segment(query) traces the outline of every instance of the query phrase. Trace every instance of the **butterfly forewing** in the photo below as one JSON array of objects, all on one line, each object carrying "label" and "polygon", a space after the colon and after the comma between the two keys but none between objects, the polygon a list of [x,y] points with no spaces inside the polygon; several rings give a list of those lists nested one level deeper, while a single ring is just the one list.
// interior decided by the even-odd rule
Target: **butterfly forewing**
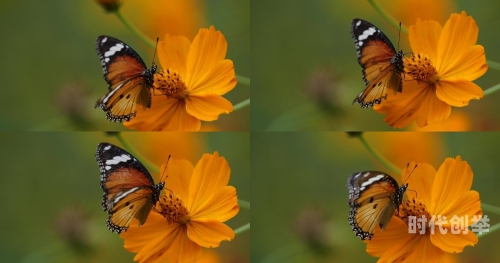
[{"label": "butterfly forewing", "polygon": [[392,89],[394,93],[398,92],[402,92],[402,80],[401,75],[404,71],[403,52],[401,51],[397,52],[392,44],[382,31],[369,22],[359,19],[354,19],[351,26],[352,34],[357,50],[358,61],[362,68],[363,77],[366,87],[354,100],[353,103],[360,103],[361,107],[368,107],[379,103],[386,98],[388,89]]},{"label": "butterfly forewing", "polygon": [[349,177],[347,186],[349,190],[349,204],[351,208],[349,215],[349,222],[355,234],[363,240],[372,238],[376,225],[379,225],[382,230],[386,228],[392,216],[401,203],[406,186],[399,187],[395,179],[385,173],[373,171],[368,171],[353,174]]},{"label": "butterfly forewing", "polygon": [[97,39],[97,50],[103,69],[104,78],[109,85],[108,93],[96,102],[95,108],[99,107],[105,111],[109,120],[116,121],[130,120],[134,116],[137,111],[137,104],[142,105],[143,110],[151,107],[151,91],[154,81],[154,74],[156,71],[156,66],[148,69],[139,55],[125,43],[115,38],[107,36],[99,36]]},{"label": "butterfly forewing", "polygon": [[102,143],[98,145],[96,153],[96,159],[99,165],[101,173],[101,187],[104,192],[102,203],[103,209],[108,212],[109,216],[107,225],[110,230],[120,233],[126,230],[131,221],[134,217],[138,219],[141,225],[145,222],[150,211],[159,199],[159,195],[164,186],[163,181],[156,186],[151,176],[145,167],[134,157],[124,150],[116,146],[106,143]]}]

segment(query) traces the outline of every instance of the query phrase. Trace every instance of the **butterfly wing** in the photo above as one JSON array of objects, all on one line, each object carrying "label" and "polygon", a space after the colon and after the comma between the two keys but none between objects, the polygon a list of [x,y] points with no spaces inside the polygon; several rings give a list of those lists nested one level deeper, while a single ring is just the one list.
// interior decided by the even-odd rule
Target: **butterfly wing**
[{"label": "butterfly wing", "polygon": [[372,238],[377,223],[383,231],[386,228],[392,216],[401,203],[402,197],[406,188],[399,190],[398,184],[391,176],[381,172],[369,171],[352,174],[348,179],[349,199],[349,204],[351,208],[349,215],[349,222],[356,235],[363,240]]},{"label": "butterfly wing", "polygon": [[108,143],[100,143],[97,148],[96,155],[96,159],[99,165],[101,173],[101,187],[104,191],[102,203],[103,209],[108,212],[109,216],[107,224],[109,229],[114,232],[120,233],[126,230],[131,221],[134,217],[138,219],[141,225],[145,222],[151,209],[158,200],[159,194],[163,187],[163,182],[155,186],[152,177],[144,166],[134,157],[123,149]]},{"label": "butterfly wing", "polygon": [[156,67],[148,69],[138,54],[126,44],[118,39],[107,36],[99,36],[97,39],[96,48],[103,68],[104,78],[109,85],[108,93],[96,102],[95,108],[99,107],[105,111],[109,120],[116,121],[130,120],[134,116],[137,111],[137,104],[142,105],[144,109],[151,107],[151,97],[150,90],[154,81],[154,74],[156,71]]},{"label": "butterfly wing", "polygon": [[403,51],[397,52],[392,44],[382,31],[369,22],[359,19],[354,19],[352,23],[352,35],[357,49],[358,61],[362,68],[363,77],[366,87],[352,103],[360,103],[361,107],[368,107],[380,103],[387,95],[387,89],[392,89],[394,93],[398,92],[402,92],[402,79],[401,74],[404,72]]}]

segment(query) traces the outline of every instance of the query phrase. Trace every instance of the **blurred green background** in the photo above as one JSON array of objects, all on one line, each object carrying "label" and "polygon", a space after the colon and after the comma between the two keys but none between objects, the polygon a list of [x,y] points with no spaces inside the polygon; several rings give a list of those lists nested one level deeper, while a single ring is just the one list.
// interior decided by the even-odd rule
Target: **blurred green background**
[{"label": "blurred green background", "polygon": [[[115,15],[106,13],[95,1],[87,0],[72,1],[54,0],[41,1],[23,0],[0,0],[0,30],[2,38],[0,45],[2,88],[3,92],[0,101],[3,109],[0,113],[0,130],[5,131],[49,131],[88,130],[92,131],[107,130],[126,130],[121,124],[108,121],[101,109],[93,109],[94,104],[107,90],[108,86],[104,80],[101,65],[95,50],[95,41],[98,36],[104,34],[116,37],[130,45],[142,58],[149,68],[155,51],[142,42],[120,22]],[[236,74],[250,78],[250,1],[209,1],[197,0],[175,1],[161,1],[149,0],[141,1],[123,0],[121,12],[131,23],[145,33],[152,39],[163,38],[165,33],[185,35],[188,39],[192,40],[200,28],[207,28],[212,25],[223,33],[228,43],[228,49],[226,57],[234,62]],[[217,130],[234,131],[249,130],[250,107],[246,107],[227,115],[221,115],[217,122],[202,122],[202,130]],[[239,84],[225,96],[234,105],[249,98],[251,88],[247,85]]]},{"label": "blurred green background", "polygon": [[[131,262],[135,255],[125,250],[121,238],[106,228],[107,213],[103,212],[101,205],[102,191],[99,185],[100,172],[95,157],[96,146],[101,142],[108,142],[118,146],[122,146],[115,137],[106,136],[102,133],[45,133],[0,133],[0,165],[4,170],[0,178],[0,184],[3,189],[0,193],[0,198],[5,202],[0,218],[0,224],[4,229],[0,237],[0,262]],[[158,166],[166,161],[170,153],[173,158],[185,159],[196,165],[203,153],[212,153],[216,151],[227,160],[231,169],[230,185],[234,186],[240,199],[250,201],[250,135],[246,133],[123,133],[123,138],[140,154]],[[250,232],[246,231],[240,234],[231,242],[222,241],[220,247],[209,251],[217,254],[221,262],[249,262]],[[238,215],[226,222],[231,228],[235,229],[250,222],[250,210],[241,208]],[[159,174],[152,174],[157,183],[159,179]]]},{"label": "blurred green background", "polygon": [[[361,18],[371,22],[382,30],[397,48],[398,38],[398,29],[391,25],[366,1],[337,1],[329,0],[307,1],[289,1],[283,0],[269,1],[257,0],[252,2],[252,70],[254,75],[253,90],[254,99],[251,111],[251,130],[256,131],[333,131],[394,130],[383,121],[384,115],[376,113],[373,109],[361,109],[358,104],[351,106],[352,101],[365,88],[350,29],[353,18]],[[479,37],[477,43],[485,47],[486,59],[500,62],[500,50],[498,46],[500,39],[498,32],[500,2],[487,0],[471,1],[462,0],[452,1],[375,0],[385,11],[407,26],[413,24],[417,17],[437,20],[442,26],[452,13],[459,13],[464,10],[474,18],[479,28]],[[447,127],[437,126],[428,128],[435,130],[475,130],[479,131],[500,129],[500,106],[497,102],[500,98],[500,91],[478,100],[472,100],[468,106],[463,108],[453,108]],[[498,70],[490,68],[484,75],[474,82],[484,89],[494,86],[500,82]],[[407,34],[402,33],[400,47],[406,52],[411,51]],[[409,130],[417,127],[410,125]]]},{"label": "blurred green background", "polygon": [[[252,216],[251,262],[267,263],[322,262],[376,262],[377,258],[371,257],[365,252],[366,246],[352,231],[347,219],[349,214],[347,179],[352,173],[368,170],[378,170],[390,174],[400,182],[400,175],[396,175],[377,162],[363,146],[359,140],[350,138],[343,132],[277,133],[252,132],[251,136],[252,180]],[[468,133],[376,132],[365,133],[365,137],[381,154],[402,169],[411,161],[428,163],[437,170],[446,158],[460,156],[470,165],[474,175],[472,190],[478,191],[482,202],[500,207],[498,195],[500,164],[498,160],[500,145],[500,133]],[[463,253],[457,255],[458,262],[499,262],[500,252],[497,248],[500,233],[496,231],[480,239],[476,247],[466,247]],[[484,210],[489,217],[491,227],[500,221],[500,216]]]}]

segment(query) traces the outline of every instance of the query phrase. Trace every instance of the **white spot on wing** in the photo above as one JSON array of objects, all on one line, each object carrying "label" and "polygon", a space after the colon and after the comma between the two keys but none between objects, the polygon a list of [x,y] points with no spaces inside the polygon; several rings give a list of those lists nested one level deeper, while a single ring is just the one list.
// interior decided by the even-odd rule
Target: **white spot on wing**
[{"label": "white spot on wing", "polygon": [[131,159],[130,156],[123,154],[120,156],[116,156],[112,158],[114,159],[107,160],[106,163],[108,165],[112,165],[117,164],[121,162],[126,162]]},{"label": "white spot on wing", "polygon": [[370,36],[372,36],[377,30],[373,27],[371,27],[369,28],[362,33],[362,34],[358,36],[358,41],[361,41],[366,39]]},{"label": "white spot on wing", "polygon": [[369,179],[361,184],[360,191],[363,191],[366,187],[379,180],[385,177],[383,176],[385,175],[381,174],[376,176],[375,176]]},{"label": "white spot on wing", "polygon": [[109,145],[105,147],[104,148],[105,151],[110,149],[112,147]]},{"label": "white spot on wing", "polygon": [[105,59],[104,59],[107,64],[110,60],[110,59],[106,57]]},{"label": "white spot on wing", "polygon": [[114,197],[113,203],[118,203],[118,202],[129,194],[134,192],[135,191],[139,189],[139,187],[135,187],[125,192],[123,192],[116,194],[115,199]]},{"label": "white spot on wing", "polygon": [[124,48],[124,45],[121,43],[117,43],[117,44],[109,49],[109,51],[105,52],[104,55],[105,57],[109,57],[114,55],[117,51],[119,51]]},{"label": "white spot on wing", "polygon": [[111,168],[111,166],[105,166],[106,171],[107,170],[110,170]]},{"label": "white spot on wing", "polygon": [[105,37],[101,40],[101,44],[103,44],[107,41],[107,37]]},{"label": "white spot on wing", "polygon": [[357,27],[361,24],[361,20],[359,21],[354,25]]}]

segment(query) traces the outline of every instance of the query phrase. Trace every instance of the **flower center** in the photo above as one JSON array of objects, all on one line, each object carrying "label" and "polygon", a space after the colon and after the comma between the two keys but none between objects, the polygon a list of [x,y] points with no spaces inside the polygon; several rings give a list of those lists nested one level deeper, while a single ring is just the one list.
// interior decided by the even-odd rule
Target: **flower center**
[{"label": "flower center", "polygon": [[419,82],[423,82],[431,84],[435,84],[439,81],[439,77],[437,71],[428,57],[428,56],[422,53],[415,55],[413,54],[410,59],[406,66],[406,73]]},{"label": "flower center", "polygon": [[154,88],[158,90],[162,93],[168,97],[183,99],[187,97],[186,87],[183,81],[177,71],[173,70],[171,67],[165,70],[161,70],[155,74]]},{"label": "flower center", "polygon": [[160,214],[170,223],[174,223],[185,224],[189,223],[190,219],[189,213],[187,209],[184,205],[182,199],[176,194],[172,192],[169,192],[162,196],[159,201],[159,205],[157,205],[157,209]]},{"label": "flower center", "polygon": [[[410,217],[411,216],[415,217],[416,220],[422,219],[427,222],[431,217],[429,213],[426,208],[425,204],[420,200],[417,200],[413,197],[411,200],[409,199],[403,202],[400,207],[398,217],[400,217],[408,226]],[[418,229],[419,228],[429,226],[426,224],[417,224]]]}]

